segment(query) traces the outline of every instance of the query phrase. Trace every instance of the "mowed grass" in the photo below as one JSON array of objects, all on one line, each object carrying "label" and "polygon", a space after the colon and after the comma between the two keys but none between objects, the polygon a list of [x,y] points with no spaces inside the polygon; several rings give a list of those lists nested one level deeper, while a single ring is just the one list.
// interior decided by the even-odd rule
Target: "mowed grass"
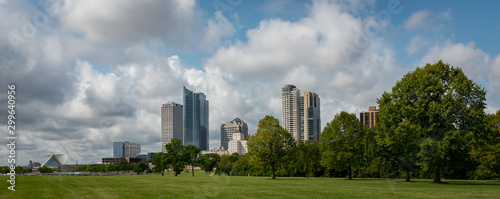
[{"label": "mowed grass", "polygon": [[347,180],[343,178],[308,178],[283,177],[273,180],[268,177],[224,176],[207,176],[203,171],[197,171],[193,178],[190,173],[183,172],[180,176],[174,177],[170,172],[164,176],[159,175],[101,176],[16,176],[16,192],[8,190],[7,176],[0,176],[3,186],[0,190],[0,198],[262,198],[407,198],[500,198],[500,181],[478,181],[456,180],[444,180],[445,184],[432,184],[430,180],[414,180],[408,183],[401,179],[363,179]]}]

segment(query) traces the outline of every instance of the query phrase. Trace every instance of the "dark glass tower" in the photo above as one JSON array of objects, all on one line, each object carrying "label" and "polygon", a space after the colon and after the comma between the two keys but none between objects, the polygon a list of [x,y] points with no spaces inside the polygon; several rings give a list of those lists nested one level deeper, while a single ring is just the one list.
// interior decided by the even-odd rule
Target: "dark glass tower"
[{"label": "dark glass tower", "polygon": [[183,145],[194,145],[198,147],[202,150],[208,150],[209,144],[209,103],[206,99],[206,96],[202,93],[194,93],[190,90],[184,87],[183,90],[184,113],[183,111],[184,118],[184,122]]}]

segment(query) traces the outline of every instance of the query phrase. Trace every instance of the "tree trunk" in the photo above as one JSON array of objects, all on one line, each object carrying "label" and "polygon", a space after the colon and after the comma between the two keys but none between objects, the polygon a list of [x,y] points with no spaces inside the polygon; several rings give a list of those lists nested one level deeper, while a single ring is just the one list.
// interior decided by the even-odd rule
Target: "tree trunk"
[{"label": "tree trunk", "polygon": [[164,171],[163,169],[161,173],[162,175],[163,177],[164,175]]},{"label": "tree trunk", "polygon": [[440,174],[439,167],[436,167],[434,170],[434,174],[433,183],[441,183]]},{"label": "tree trunk", "polygon": [[272,179],[276,179],[275,176],[275,164],[272,164]]},{"label": "tree trunk", "polygon": [[192,164],[192,176],[194,176],[194,166]]},{"label": "tree trunk", "polygon": [[352,180],[352,175],[351,166],[349,166],[348,169],[348,180]]},{"label": "tree trunk", "polygon": [[408,167],[405,168],[406,172],[406,177],[405,182],[410,182],[410,171]]}]

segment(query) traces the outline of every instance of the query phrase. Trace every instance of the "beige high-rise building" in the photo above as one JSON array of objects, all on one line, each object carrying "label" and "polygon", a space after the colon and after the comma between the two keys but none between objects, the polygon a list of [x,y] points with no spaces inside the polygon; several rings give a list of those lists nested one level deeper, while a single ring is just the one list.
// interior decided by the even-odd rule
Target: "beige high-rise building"
[{"label": "beige high-rise building", "polygon": [[376,124],[378,117],[378,109],[376,109],[376,106],[369,106],[369,111],[360,112],[360,122],[365,125],[371,128],[373,128]]},{"label": "beige high-rise building", "polygon": [[320,107],[320,99],[316,93],[311,92],[307,91],[308,92],[304,92],[303,100],[302,105],[303,103],[303,119],[302,126],[303,132],[301,136],[302,140],[314,140],[319,141],[319,137],[321,130]]},{"label": "beige high-rise building", "polygon": [[288,131],[297,141],[301,139],[300,133],[301,135],[301,99],[300,90],[293,85],[286,85],[282,89],[282,127]]},{"label": "beige high-rise building", "polygon": [[238,155],[243,155],[247,153],[247,140],[243,138],[245,137],[244,133],[239,132],[233,134],[232,139],[228,144],[229,148],[228,149],[229,154],[236,153],[240,154]]},{"label": "beige high-rise building", "polygon": [[166,104],[163,104],[161,108],[161,144],[162,152],[166,152],[165,145],[171,142],[172,138],[183,139],[183,105],[171,101]]},{"label": "beige high-rise building", "polygon": [[236,118],[227,124],[222,124],[221,127],[221,146],[223,150],[228,150],[228,142],[232,140],[234,132],[235,133],[243,133],[243,140],[246,140],[248,136],[248,127],[246,123],[240,119]]}]

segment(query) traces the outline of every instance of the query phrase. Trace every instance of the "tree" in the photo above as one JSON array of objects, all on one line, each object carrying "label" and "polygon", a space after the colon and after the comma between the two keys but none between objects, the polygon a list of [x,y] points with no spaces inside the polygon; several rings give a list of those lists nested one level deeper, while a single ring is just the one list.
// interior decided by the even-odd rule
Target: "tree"
[{"label": "tree", "polygon": [[24,173],[24,168],[21,166],[16,166],[15,168],[15,172],[18,173]]},{"label": "tree", "polygon": [[153,170],[155,173],[160,172],[161,172],[162,176],[164,176],[164,173],[165,169],[169,169],[168,168],[167,154],[162,152],[159,152],[153,156],[152,161],[151,163],[154,165]]},{"label": "tree", "polygon": [[217,166],[219,161],[220,161],[220,157],[218,154],[212,153],[207,153],[209,154],[205,154],[199,158],[199,162],[200,166],[205,172],[209,173],[213,171],[213,168]]},{"label": "tree", "polygon": [[272,179],[275,179],[276,166],[286,160],[287,156],[295,144],[294,140],[291,134],[286,130],[279,125],[279,120],[271,116],[267,116],[260,120],[258,125],[257,134],[249,136],[247,144],[248,148],[248,154],[253,164],[258,164],[267,165],[271,167]]},{"label": "tree", "polygon": [[184,154],[187,161],[191,166],[192,176],[194,176],[194,166],[196,162],[197,162],[200,155],[201,150],[197,147],[193,145],[189,145],[184,148]]},{"label": "tree", "polygon": [[175,138],[171,140],[171,142],[165,145],[167,153],[166,152],[166,156],[167,164],[173,169],[174,173],[175,177],[176,176],[182,172],[186,164],[185,158],[182,154],[184,147],[181,140],[176,138]]},{"label": "tree", "polygon": [[496,178],[500,177],[500,109],[494,114],[488,115],[487,119],[488,129],[483,139],[476,141],[478,143],[471,153],[474,159],[478,162],[478,166],[475,172],[475,178],[484,179]]},{"label": "tree", "polygon": [[316,173],[321,167],[320,161],[321,159],[321,155],[319,143],[316,141],[311,141],[299,140],[297,145],[296,148],[297,161],[296,166],[297,166],[301,169],[300,170],[304,172],[307,178],[308,178]]},{"label": "tree", "polygon": [[414,71],[408,73],[392,88],[392,92],[385,92],[378,101],[380,109],[378,125],[382,124],[386,127],[382,140],[382,144],[389,145],[394,154],[401,157],[402,162],[411,163],[414,153],[420,165],[427,169],[434,169],[434,177],[433,182],[437,183],[441,182],[440,170],[444,168],[450,168],[458,170],[463,169],[469,157],[470,141],[484,131],[485,107],[485,90],[465,76],[462,70],[440,61],[432,65],[428,64],[422,68],[417,67]]},{"label": "tree", "polygon": [[233,163],[237,161],[239,157],[240,156],[236,153],[234,153],[230,155],[223,155],[220,160],[217,167],[218,172],[216,173],[225,173],[228,175],[230,175],[231,170],[232,172]]},{"label": "tree", "polygon": [[359,122],[355,115],[343,111],[339,114],[335,115],[334,119],[326,125],[320,137],[321,146],[323,152],[321,156],[321,165],[330,169],[335,169],[339,170],[348,169],[348,179],[352,181],[352,169],[362,165],[363,152],[364,148],[365,130],[365,126]]},{"label": "tree", "polygon": [[45,166],[41,166],[43,167],[39,167],[38,170],[40,173],[52,173],[53,171],[53,169],[49,167]]},{"label": "tree", "polygon": [[0,168],[0,172],[4,174],[11,172],[10,171],[10,170],[9,166],[3,166]]},{"label": "tree", "polygon": [[[412,106],[413,100],[408,98],[404,93],[399,94],[397,89],[396,92],[390,93],[385,92],[380,99],[377,100],[379,107],[379,113],[377,123],[377,133],[376,137],[377,143],[381,145],[382,148],[386,149],[391,156],[388,161],[394,159],[400,167],[404,168],[406,174],[405,181],[410,182],[410,172],[416,163],[416,155],[419,150],[419,135],[417,132],[421,132],[421,127],[412,121],[419,119],[413,116],[413,110],[408,108],[408,107]],[[398,86],[405,88],[411,86],[409,81],[400,81]]]},{"label": "tree", "polygon": [[144,172],[147,168],[146,164],[144,162],[140,162],[135,166],[134,171],[134,172],[141,173],[139,172]]},{"label": "tree", "polygon": [[252,168],[249,164],[248,159],[248,157],[244,155],[240,156],[239,155],[236,161],[237,162],[232,163],[231,174],[232,175],[238,175],[242,176],[245,175],[245,176],[250,174]]}]

